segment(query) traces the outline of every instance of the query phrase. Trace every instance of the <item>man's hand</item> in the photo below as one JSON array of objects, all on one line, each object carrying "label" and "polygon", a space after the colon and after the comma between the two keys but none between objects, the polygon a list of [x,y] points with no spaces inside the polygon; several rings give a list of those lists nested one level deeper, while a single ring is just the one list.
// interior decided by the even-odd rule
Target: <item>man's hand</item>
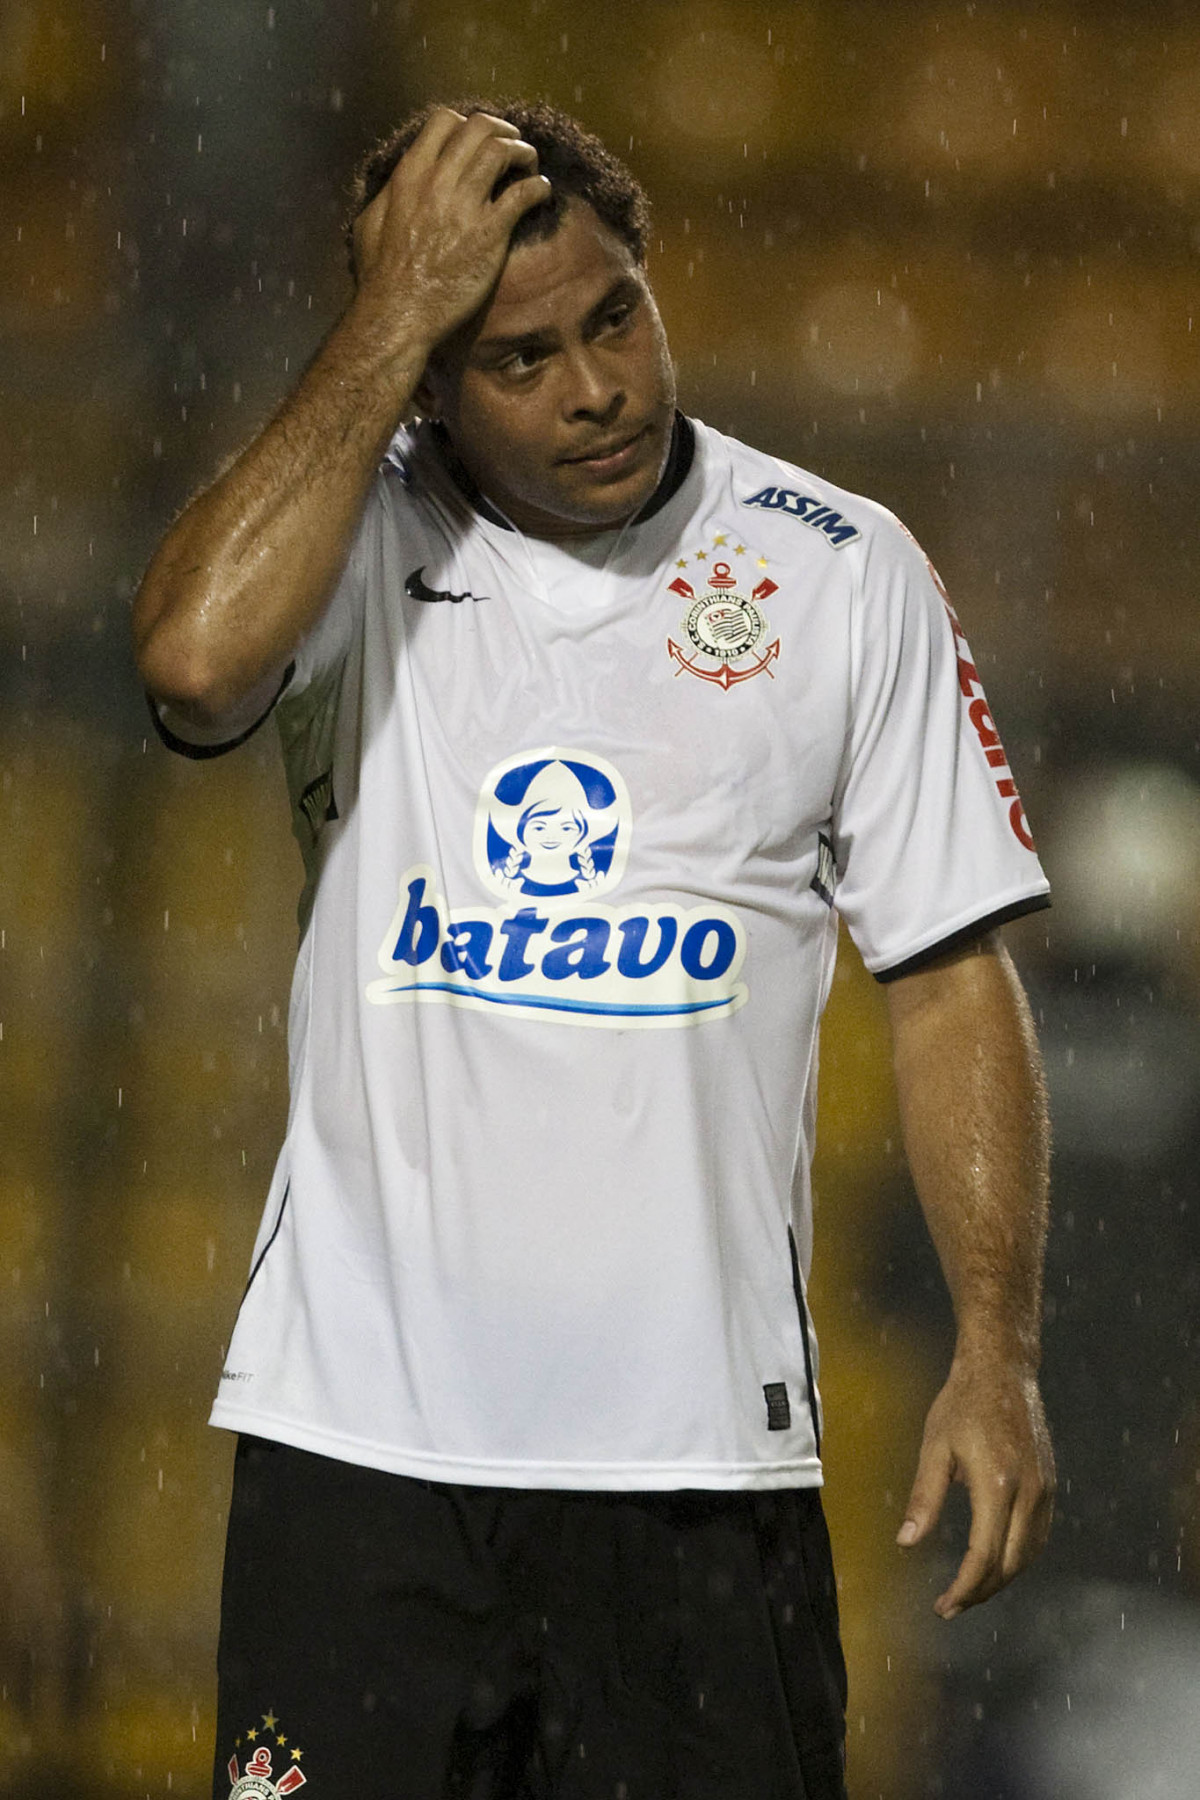
[{"label": "man's hand", "polygon": [[971,1522],[968,1549],[949,1588],[936,1600],[934,1610],[946,1620],[989,1598],[1036,1558],[1046,1543],[1052,1519],[1055,1487],[1053,1454],[1035,1376],[1017,1363],[980,1350],[956,1356],[948,1379],[928,1413],[915,1481],[897,1541],[906,1548],[923,1540],[937,1523],[951,1481],[961,1482],[970,1494]]},{"label": "man's hand", "polygon": [[[480,112],[466,118],[448,108],[436,110],[384,186],[353,226],[358,288],[354,309],[360,316],[392,318],[431,350],[482,306],[502,271],[513,229],[522,214],[549,197],[550,182],[537,172],[537,152],[508,121]],[[525,171],[493,200],[496,183],[511,170]]]}]

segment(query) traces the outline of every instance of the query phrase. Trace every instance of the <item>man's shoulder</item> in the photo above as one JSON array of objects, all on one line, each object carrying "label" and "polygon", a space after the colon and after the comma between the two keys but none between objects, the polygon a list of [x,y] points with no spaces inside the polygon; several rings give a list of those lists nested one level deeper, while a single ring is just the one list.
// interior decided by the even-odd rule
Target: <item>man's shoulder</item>
[{"label": "man's shoulder", "polygon": [[695,419],[710,465],[725,464],[738,507],[784,522],[801,522],[836,550],[868,545],[904,552],[914,542],[904,526],[884,504],[841,486],[821,473],[754,446]]}]

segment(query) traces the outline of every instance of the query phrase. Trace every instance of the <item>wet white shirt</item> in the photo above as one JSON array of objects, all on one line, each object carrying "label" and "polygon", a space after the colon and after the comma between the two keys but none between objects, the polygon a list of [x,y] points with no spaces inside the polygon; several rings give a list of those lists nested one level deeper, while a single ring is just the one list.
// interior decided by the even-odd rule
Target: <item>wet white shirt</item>
[{"label": "wet white shirt", "polygon": [[699,425],[688,472],[642,521],[573,546],[525,538],[455,483],[426,432],[400,435],[374,486],[340,588],[306,643],[276,710],[308,880],[290,1015],[291,1112],[212,1421],[345,1460],[447,1482],[596,1489],[763,1488],[820,1482],[817,1347],[806,1305],[818,1023],[830,987],[840,913],[870,969],[885,978],[958,936],[1045,902],[1047,886],[963,633],[920,549],[883,508]]}]

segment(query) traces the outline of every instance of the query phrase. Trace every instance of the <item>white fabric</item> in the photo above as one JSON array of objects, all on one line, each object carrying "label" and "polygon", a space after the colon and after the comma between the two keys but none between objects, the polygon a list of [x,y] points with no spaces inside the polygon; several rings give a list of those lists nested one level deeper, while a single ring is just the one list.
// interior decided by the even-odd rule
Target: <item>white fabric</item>
[{"label": "white fabric", "polygon": [[309,878],[290,1015],[292,1111],[212,1421],[362,1464],[451,1482],[578,1488],[768,1487],[821,1481],[787,1230],[807,1275],[818,1023],[833,972],[837,917],[818,887],[830,887],[869,968],[882,970],[1047,887],[993,752],[991,714],[970,716],[974,671],[921,552],[884,509],[698,425],[696,460],[679,490],[652,518],[572,548],[528,539],[472,512],[422,441],[400,437],[375,486],[339,590],[299,656],[277,715]]}]

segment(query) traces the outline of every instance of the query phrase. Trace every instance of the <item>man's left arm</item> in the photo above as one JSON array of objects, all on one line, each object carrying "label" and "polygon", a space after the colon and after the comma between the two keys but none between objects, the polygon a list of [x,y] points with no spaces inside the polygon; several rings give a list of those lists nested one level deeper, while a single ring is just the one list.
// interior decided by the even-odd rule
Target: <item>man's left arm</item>
[{"label": "man's left arm", "polygon": [[897,1086],[909,1166],[953,1301],[957,1330],[954,1362],[927,1418],[916,1478],[898,1540],[905,1547],[924,1539],[936,1523],[951,1481],[965,1484],[971,1505],[970,1544],[952,1583],[934,1605],[947,1620],[996,1593],[1039,1553],[1049,1533],[1054,1499],[1054,1463],[1038,1386],[1042,1268],[1048,1211],[1049,1132],[1043,1075],[1030,1010],[1010,959],[993,935],[889,983],[888,994]]}]

